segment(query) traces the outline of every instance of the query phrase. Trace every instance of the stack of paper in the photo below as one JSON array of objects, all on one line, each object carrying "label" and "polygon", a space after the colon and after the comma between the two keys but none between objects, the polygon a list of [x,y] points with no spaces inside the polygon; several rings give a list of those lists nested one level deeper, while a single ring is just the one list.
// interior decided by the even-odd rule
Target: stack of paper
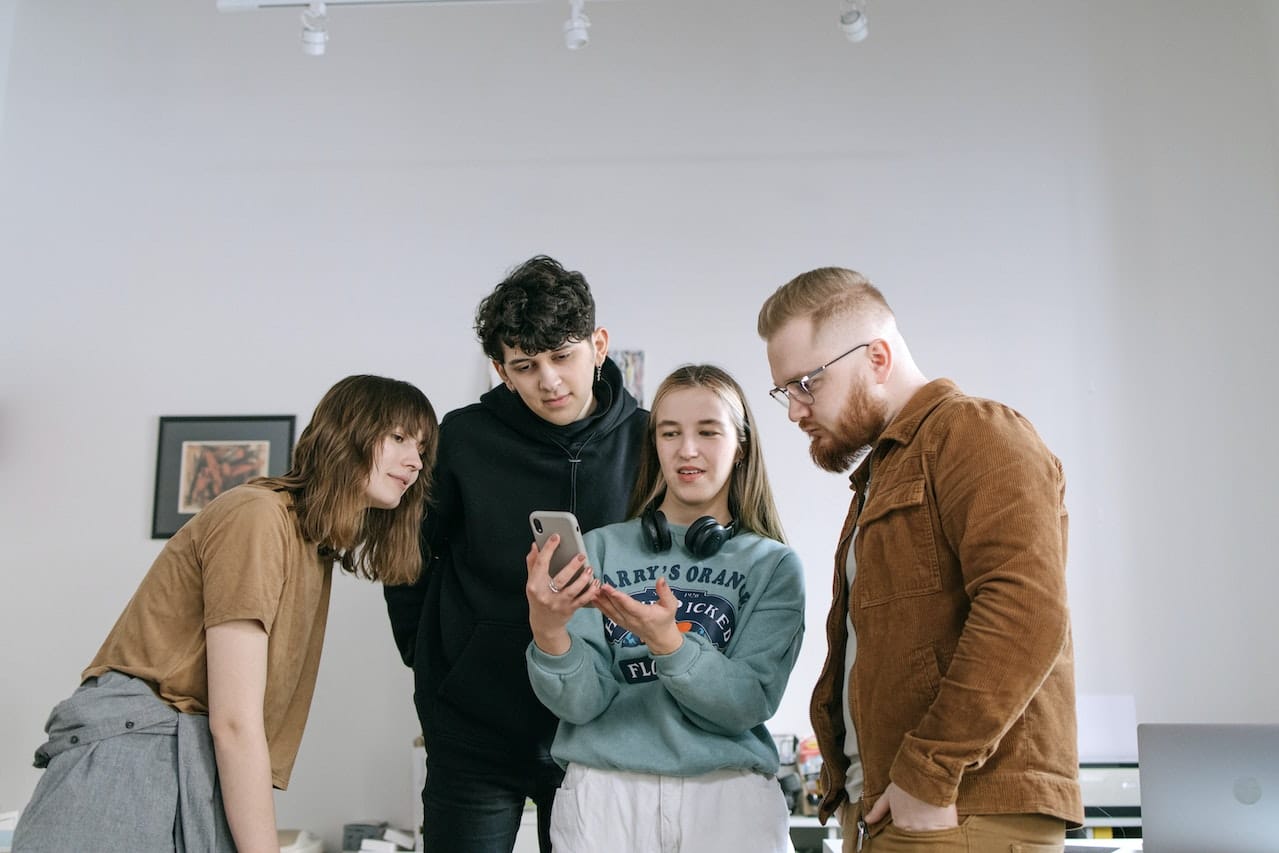
[{"label": "stack of paper", "polygon": [[393,828],[388,828],[383,831],[381,838],[366,838],[361,841],[360,853],[400,853],[400,851],[413,850],[415,843],[414,837],[410,834]]}]

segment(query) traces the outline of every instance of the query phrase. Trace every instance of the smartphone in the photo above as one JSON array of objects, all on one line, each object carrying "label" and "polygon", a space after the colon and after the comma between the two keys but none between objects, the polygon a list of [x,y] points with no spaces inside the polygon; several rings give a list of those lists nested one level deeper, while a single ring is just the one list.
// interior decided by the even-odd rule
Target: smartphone
[{"label": "smartphone", "polygon": [[543,549],[551,534],[558,534],[560,540],[551,558],[549,569],[549,575],[554,576],[563,569],[568,562],[579,553],[585,554],[586,550],[578,522],[573,513],[565,511],[538,510],[530,513],[529,520],[538,549]]}]

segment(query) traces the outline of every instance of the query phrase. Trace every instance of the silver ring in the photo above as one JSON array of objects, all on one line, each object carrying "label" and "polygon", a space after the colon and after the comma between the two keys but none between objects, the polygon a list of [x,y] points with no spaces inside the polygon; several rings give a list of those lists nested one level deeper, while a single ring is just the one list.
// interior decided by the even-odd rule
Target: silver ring
[{"label": "silver ring", "polygon": [[548,586],[552,593],[557,593],[561,592],[561,588],[556,585],[553,577],[548,577]]}]

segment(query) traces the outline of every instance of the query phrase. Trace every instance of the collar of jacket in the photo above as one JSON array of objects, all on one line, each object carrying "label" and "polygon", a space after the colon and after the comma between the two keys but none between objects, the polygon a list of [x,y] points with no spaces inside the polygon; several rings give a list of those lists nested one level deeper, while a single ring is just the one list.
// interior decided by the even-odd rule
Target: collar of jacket
[{"label": "collar of jacket", "polygon": [[889,443],[908,444],[913,440],[925,420],[939,405],[951,398],[961,396],[962,392],[954,382],[948,379],[941,378],[929,382],[915,393],[882,433],[870,452],[859,462],[850,475],[850,488],[859,493],[866,488],[872,462],[883,457]]}]

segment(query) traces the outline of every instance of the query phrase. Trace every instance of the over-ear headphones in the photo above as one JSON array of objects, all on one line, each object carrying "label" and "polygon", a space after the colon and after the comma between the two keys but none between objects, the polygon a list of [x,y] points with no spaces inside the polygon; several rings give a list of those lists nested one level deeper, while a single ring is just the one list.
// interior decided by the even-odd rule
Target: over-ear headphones
[{"label": "over-ear headphones", "polygon": [[[736,520],[726,526],[722,525],[712,516],[703,516],[690,524],[685,534],[684,544],[688,551],[700,560],[714,556],[736,532]],[[672,545],[671,531],[665,516],[657,507],[658,502],[654,501],[647,506],[640,517],[642,535],[647,546],[654,551],[661,552],[669,550]]]}]

